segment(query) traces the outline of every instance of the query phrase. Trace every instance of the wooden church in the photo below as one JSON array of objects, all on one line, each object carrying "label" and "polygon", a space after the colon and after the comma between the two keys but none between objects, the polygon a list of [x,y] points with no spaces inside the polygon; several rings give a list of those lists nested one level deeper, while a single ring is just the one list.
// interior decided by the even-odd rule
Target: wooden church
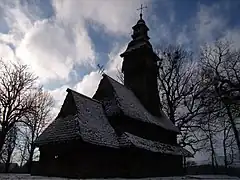
[{"label": "wooden church", "polygon": [[124,74],[124,85],[104,74],[96,92],[92,98],[83,95],[70,89],[66,89],[68,93],[57,117],[45,130],[35,142],[40,151],[40,157],[35,175],[89,178],[126,177],[146,177],[175,175],[179,175],[183,174],[183,157],[191,156],[191,153],[179,146],[176,139],[179,129],[168,118],[160,108],[160,102],[157,84],[157,78],[158,70],[157,65],[158,57],[154,52],[148,36],[148,28],[142,18],[142,14],[140,14],[140,18],[137,23],[133,28],[132,40],[128,45],[127,50],[120,55],[123,59],[122,71]]}]

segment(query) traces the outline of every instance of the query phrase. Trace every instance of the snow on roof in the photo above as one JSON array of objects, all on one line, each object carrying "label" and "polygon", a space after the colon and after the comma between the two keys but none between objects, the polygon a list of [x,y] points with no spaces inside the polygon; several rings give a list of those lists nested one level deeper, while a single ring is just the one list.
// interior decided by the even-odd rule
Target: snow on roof
[{"label": "snow on roof", "polygon": [[109,147],[115,147],[115,148],[119,147],[118,137],[117,136],[113,128],[108,121],[107,117],[105,116],[103,108],[101,103],[97,101],[90,98],[86,98],[81,94],[78,93],[74,91],[72,91],[73,96],[76,104],[78,113],[77,112],[80,133],[83,140],[89,142],[96,144],[103,145],[105,145]]},{"label": "snow on roof", "polygon": [[190,152],[179,146],[175,146],[158,142],[156,141],[148,140],[134,135],[126,132],[124,134],[126,135],[128,140],[135,146],[139,148],[145,149],[154,152],[158,152],[166,154],[177,155],[188,157],[192,157],[193,156]]},{"label": "snow on roof", "polygon": [[123,112],[126,115],[132,118],[136,119],[149,123],[154,124],[163,128],[169,130],[176,132],[179,132],[179,129],[168,119],[164,113],[165,112],[161,112],[162,116],[161,118],[151,115],[145,108],[131,90],[130,90],[123,85],[118,82],[110,77],[106,75],[103,76],[107,78],[109,78],[108,79],[112,85],[115,92],[116,99],[118,103],[117,103],[120,108]]},{"label": "snow on roof", "polygon": [[[155,141],[147,140],[129,133],[125,132],[120,136],[118,136],[105,115],[102,103],[98,101],[85,96],[72,90],[68,90],[72,95],[76,105],[77,111],[77,115],[69,115],[63,118],[61,117],[56,118],[45,130],[36,141],[35,144],[42,145],[51,142],[56,142],[75,139],[82,139],[83,141],[98,145],[110,147],[115,148],[119,148],[130,147],[134,146],[138,148],[145,149],[153,152],[157,152],[167,154],[190,156],[190,153],[184,149],[180,147],[165,144]],[[121,97],[119,93],[123,93],[124,95],[127,89],[122,92],[118,91],[122,88],[116,86],[122,85],[118,83],[119,85],[112,80],[110,80],[114,83],[115,89],[117,87],[118,101],[120,101],[121,110],[129,106],[130,110],[124,110],[124,112],[139,119],[146,118],[146,121],[152,123],[158,123],[153,121],[152,117],[146,112],[141,113],[141,111],[145,111],[142,107],[138,107],[137,104],[141,104],[134,98],[135,96],[131,94],[129,102],[133,104],[125,104],[128,102],[126,100],[118,99]],[[125,94],[129,95],[128,92]],[[135,105],[137,107],[135,110]],[[127,98],[127,96],[123,98]],[[137,115],[133,114],[137,113]]]},{"label": "snow on roof", "polygon": [[81,94],[69,89],[68,91],[72,93],[75,103],[77,107],[77,114],[73,116],[74,115],[69,115],[64,118],[60,117],[54,120],[46,129],[40,136],[36,141],[36,144],[42,145],[51,142],[63,141],[65,140],[80,139],[80,138],[84,141],[96,144],[110,147],[119,148],[118,138],[113,128],[109,123],[107,118],[104,113],[102,105],[99,101],[95,100]]},{"label": "snow on roof", "polygon": [[71,115],[68,116],[64,118],[60,117],[55,119],[44,131],[37,139],[35,142],[37,144],[45,144],[51,142],[63,141],[71,139],[76,139],[80,138],[79,133],[77,130],[77,125],[75,119],[75,117]]}]

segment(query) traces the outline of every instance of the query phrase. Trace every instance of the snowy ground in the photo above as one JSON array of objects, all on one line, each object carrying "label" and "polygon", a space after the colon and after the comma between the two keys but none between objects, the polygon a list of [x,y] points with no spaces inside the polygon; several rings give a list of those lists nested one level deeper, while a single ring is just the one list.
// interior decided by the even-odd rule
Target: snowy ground
[{"label": "snowy ground", "polygon": [[[189,176],[179,177],[167,177],[149,178],[144,178],[140,180],[200,180],[198,179],[205,180],[240,180],[240,178],[236,177],[232,177],[223,175],[187,175]],[[70,180],[72,179],[63,178],[47,177],[35,176],[31,176],[27,174],[0,174],[0,180]],[[113,180],[124,180],[126,179],[116,178]],[[102,179],[97,179],[100,180]],[[133,180],[135,179],[130,179]]]}]

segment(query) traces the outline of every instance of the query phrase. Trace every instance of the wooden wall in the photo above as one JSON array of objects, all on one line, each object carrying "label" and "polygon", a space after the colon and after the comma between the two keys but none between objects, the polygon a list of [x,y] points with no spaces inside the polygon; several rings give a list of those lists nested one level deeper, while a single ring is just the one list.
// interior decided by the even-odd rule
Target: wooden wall
[{"label": "wooden wall", "polygon": [[[95,178],[99,177],[103,178],[112,177],[149,177],[175,175],[179,175],[183,174],[182,164],[182,160],[180,156],[173,156],[165,155],[158,153],[154,153],[133,148],[129,149],[115,149],[104,147],[97,146],[85,143],[78,143],[76,146],[76,141],[74,146],[73,143],[60,144],[53,146],[54,145],[47,146],[40,148],[40,158],[38,170],[35,170],[34,175],[55,176],[66,177],[91,178]],[[59,154],[57,158],[55,158],[55,154]]]}]

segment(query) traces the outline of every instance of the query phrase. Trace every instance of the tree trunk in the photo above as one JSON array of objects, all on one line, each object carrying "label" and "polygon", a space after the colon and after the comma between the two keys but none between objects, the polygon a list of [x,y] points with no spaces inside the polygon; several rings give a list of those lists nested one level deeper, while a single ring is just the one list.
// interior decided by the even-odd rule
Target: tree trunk
[{"label": "tree trunk", "polygon": [[[212,165],[213,169],[215,166],[215,164],[214,161],[215,163],[214,158],[215,154],[213,144],[211,135],[209,135],[209,138],[211,150],[211,155]],[[209,132],[209,134],[210,134],[210,133]]]},{"label": "tree trunk", "polygon": [[209,139],[211,150],[211,160],[213,172],[215,173],[215,167],[216,163],[215,156],[215,152],[213,143],[211,131],[209,121],[208,123]]},{"label": "tree trunk", "polygon": [[9,171],[10,164],[11,162],[11,158],[12,152],[8,151],[7,152],[7,159],[5,165],[5,173],[8,173]]},{"label": "tree trunk", "polygon": [[3,129],[0,133],[0,152],[2,152],[4,143],[5,143],[6,135],[5,131]]},{"label": "tree trunk", "polygon": [[211,137],[210,136],[210,140],[211,154],[212,168],[215,169],[215,153],[212,141]]},{"label": "tree trunk", "polygon": [[239,133],[237,129],[236,124],[235,125],[234,119],[231,112],[230,108],[227,104],[226,106],[227,112],[231,125],[231,126],[233,130],[234,135],[237,145],[238,149],[239,159],[240,161],[240,138]]},{"label": "tree trunk", "polygon": [[31,147],[31,148],[28,161],[28,173],[31,173],[33,158],[35,146],[32,142]]},{"label": "tree trunk", "polygon": [[226,171],[228,166],[227,159],[227,155],[226,142],[226,132],[224,128],[224,136],[223,143],[224,157],[224,163],[225,169]]}]

